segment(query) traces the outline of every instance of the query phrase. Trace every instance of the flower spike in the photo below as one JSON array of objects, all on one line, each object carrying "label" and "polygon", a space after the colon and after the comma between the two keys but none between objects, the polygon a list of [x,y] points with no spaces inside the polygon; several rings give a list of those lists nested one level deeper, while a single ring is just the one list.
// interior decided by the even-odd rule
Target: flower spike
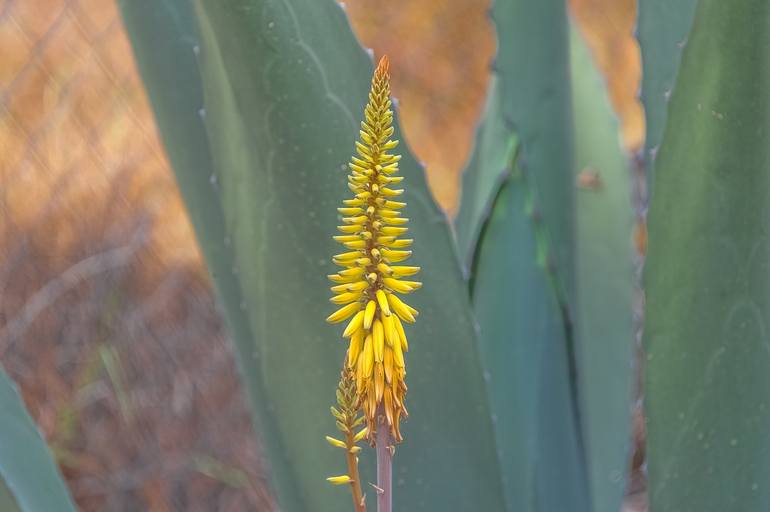
[{"label": "flower spike", "polygon": [[395,295],[407,294],[420,288],[422,283],[401,278],[414,276],[420,267],[396,265],[411,257],[411,250],[402,250],[411,245],[412,240],[400,237],[408,232],[408,220],[402,213],[405,203],[393,199],[402,197],[403,189],[391,188],[404,178],[397,176],[399,156],[389,152],[399,144],[390,138],[393,134],[388,58],[383,56],[375,70],[360,132],[360,140],[355,143],[356,155],[350,160],[348,182],[352,195],[338,211],[344,216],[338,229],[343,235],[333,237],[345,247],[345,251],[335,256],[332,261],[343,269],[328,278],[334,283],[332,302],[342,306],[327,319],[334,324],[351,318],[343,334],[351,339],[346,363],[356,382],[357,403],[363,410],[367,426],[366,434],[370,442],[374,443],[377,427],[376,415],[379,408],[383,408],[390,433],[397,442],[401,441],[400,418],[407,415],[404,403],[406,391],[404,354],[409,346],[400,319],[408,323],[414,322],[418,312]]}]

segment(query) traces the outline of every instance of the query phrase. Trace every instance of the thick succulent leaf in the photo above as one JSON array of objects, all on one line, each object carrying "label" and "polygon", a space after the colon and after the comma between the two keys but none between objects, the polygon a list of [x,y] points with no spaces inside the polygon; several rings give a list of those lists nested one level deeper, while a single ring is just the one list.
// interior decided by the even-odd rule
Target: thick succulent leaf
[{"label": "thick succulent leaf", "polygon": [[460,205],[454,224],[458,250],[465,273],[469,275],[475,249],[480,233],[491,212],[494,201],[504,181],[509,177],[516,150],[516,137],[510,122],[506,122],[501,112],[502,94],[495,74],[490,81],[487,100],[481,122],[476,132],[474,149],[463,176]]},{"label": "thick succulent leaf", "polygon": [[[186,201],[235,338],[240,361],[284,511],[343,510],[350,507],[347,490],[329,486],[323,478],[343,472],[344,462],[339,451],[325,445],[323,437],[334,429],[329,412],[345,348],[339,326],[327,326],[323,320],[332,310],[326,276],[334,270],[329,257],[340,249],[331,239],[338,220],[335,208],[346,194],[346,166],[366,98],[372,66],[367,54],[358,46],[341,9],[331,0],[290,0],[198,2],[195,9],[200,28],[200,77],[192,51],[197,39],[190,27],[174,32],[189,15],[187,0],[166,1],[158,12],[170,34],[151,33],[150,23],[129,25],[140,65]],[[407,207],[415,247],[414,263],[422,266],[424,287],[410,302],[422,312],[416,325],[409,329],[411,350],[407,358],[410,417],[402,429],[406,440],[395,453],[395,508],[405,510],[503,510],[502,495],[492,426],[466,292],[444,215],[431,199],[422,170],[402,145]],[[147,14],[149,7],[137,1],[123,4],[127,19]],[[200,78],[205,88],[205,117],[195,117],[201,105]],[[182,89],[186,98],[173,97],[188,80],[196,83]],[[365,466],[364,478],[373,479],[371,466]],[[364,452],[361,462],[373,459],[374,453]]]},{"label": "thick succulent leaf", "polygon": [[764,0],[737,0],[730,2],[700,1],[670,104],[668,118],[656,165],[657,171],[649,217],[649,255],[645,273],[647,314],[645,332],[647,353],[646,390],[650,508],[657,512],[688,510],[762,512],[770,510],[770,352],[770,237],[770,143],[770,4]]},{"label": "thick succulent leaf", "polygon": [[572,29],[571,71],[575,125],[575,154],[578,189],[576,197],[576,274],[577,303],[574,329],[577,337],[580,401],[594,511],[620,511],[625,488],[630,436],[633,347],[632,314],[633,274],[631,237],[633,222],[630,173],[627,157],[621,147],[617,121],[611,107],[605,85],[578,30]]},{"label": "thick succulent leaf", "polygon": [[[642,51],[642,81],[641,98],[645,108],[646,125],[645,156],[650,162],[654,161],[656,153],[661,141],[666,120],[669,99],[676,82],[683,49],[687,41],[698,0],[640,0],[638,10],[638,23],[637,34]],[[648,175],[652,177],[652,164],[648,169]]]},{"label": "thick succulent leaf", "polygon": [[581,461],[570,386],[564,323],[556,296],[542,265],[542,256],[546,242],[541,224],[533,217],[533,184],[530,177],[516,167],[498,195],[479,244],[472,298],[480,328],[482,354],[489,381],[489,391],[496,420],[498,446],[509,511],[588,511],[584,471]]},{"label": "thick succulent leaf", "polygon": [[539,217],[548,233],[547,257],[549,270],[559,290],[560,301],[564,302],[573,297],[574,201],[572,177],[572,150],[567,17],[564,0],[503,0],[494,2],[492,13],[498,36],[498,49],[495,65],[502,94],[501,109],[505,122],[512,124],[518,136],[519,164],[523,170],[535,176],[541,187],[533,192]]},{"label": "thick succulent leaf", "polygon": [[[496,1],[493,13],[498,35],[497,78],[476,144],[476,149],[464,178],[464,189],[457,225],[461,249],[471,270],[472,300],[479,325],[483,360],[489,377],[489,391],[496,420],[497,433],[508,511],[587,511],[588,497],[576,402],[574,362],[567,320],[572,294],[572,200],[573,188],[567,26],[564,3],[550,0],[545,2]],[[483,222],[488,201],[494,201],[490,218]],[[498,187],[501,173],[505,183]]]},{"label": "thick succulent leaf", "polygon": [[75,510],[71,498],[48,448],[37,427],[27,412],[22,400],[8,376],[0,368],[0,410],[2,414],[0,421],[0,510],[11,512],[35,512],[39,511],[54,512],[66,512]]}]

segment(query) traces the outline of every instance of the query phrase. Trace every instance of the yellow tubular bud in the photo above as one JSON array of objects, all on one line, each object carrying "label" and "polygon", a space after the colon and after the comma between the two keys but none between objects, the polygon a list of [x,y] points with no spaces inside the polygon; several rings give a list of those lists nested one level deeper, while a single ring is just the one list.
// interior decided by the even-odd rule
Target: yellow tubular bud
[{"label": "yellow tubular bud", "polygon": [[[355,365],[362,349],[365,331],[359,329],[352,334],[350,341],[348,352],[348,365],[351,369]],[[396,336],[396,337],[398,341],[398,336]]]},{"label": "yellow tubular bud", "polygon": [[408,352],[408,343],[406,335],[403,326],[398,318],[394,316],[394,324],[398,333],[402,348],[404,352]]},{"label": "yellow tubular bud", "polygon": [[346,248],[353,249],[364,249],[366,246],[366,242],[363,240],[358,240],[356,241],[344,242],[343,244]]},{"label": "yellow tubular bud", "polygon": [[325,480],[334,485],[343,485],[352,483],[354,481],[347,475],[341,475],[339,476],[329,477]]},{"label": "yellow tubular bud", "polygon": [[347,293],[343,293],[330,298],[330,302],[337,304],[344,304],[357,301],[361,298],[362,292],[349,292]]},{"label": "yellow tubular bud", "polygon": [[355,141],[355,145],[357,150],[362,156],[366,157],[370,157],[371,153],[369,149],[363,144],[357,141]]},{"label": "yellow tubular bud", "polygon": [[412,252],[410,251],[393,250],[387,249],[382,249],[381,253],[386,260],[390,263],[397,263],[405,260],[411,256]]},{"label": "yellow tubular bud", "polygon": [[399,277],[406,277],[414,275],[420,271],[420,267],[412,266],[392,266],[393,275]]},{"label": "yellow tubular bud", "polygon": [[394,362],[393,347],[385,347],[383,366],[385,373],[385,378],[387,383],[392,383],[393,379],[393,366]]},{"label": "yellow tubular bud", "polygon": [[364,372],[365,368],[364,361],[364,355],[363,350],[359,355],[356,365],[355,377],[356,379],[356,387],[359,392],[364,389],[364,382],[365,376]]},{"label": "yellow tubular bud", "polygon": [[414,323],[415,321],[414,316],[408,308],[397,296],[393,294],[389,294],[388,297],[389,304],[394,312],[403,320],[409,323]]},{"label": "yellow tubular bud", "polygon": [[334,259],[342,261],[353,260],[354,260],[362,255],[359,251],[349,251],[351,252],[341,253],[333,256]]},{"label": "yellow tubular bud", "polygon": [[368,217],[364,215],[358,215],[360,216],[350,217],[344,217],[343,216],[342,221],[347,224],[364,224],[368,219]]},{"label": "yellow tubular bud", "polygon": [[376,291],[376,298],[381,310],[386,316],[390,316],[391,314],[386,294],[383,290],[380,289]]},{"label": "yellow tubular bud", "polygon": [[374,364],[373,343],[372,336],[368,335],[365,340],[364,345],[363,353],[362,354],[364,363],[363,364],[363,374],[365,378],[369,378],[372,374]]},{"label": "yellow tubular bud", "polygon": [[384,278],[383,282],[387,287],[396,292],[401,293],[409,293],[413,290],[411,286],[402,281],[392,278]]},{"label": "yellow tubular bud", "polygon": [[[352,171],[357,172],[364,173],[368,170],[367,169],[366,167],[359,166],[352,163],[347,164],[351,170]],[[348,204],[344,202],[343,200],[343,203]]]},{"label": "yellow tubular bud", "polygon": [[368,432],[368,428],[366,427],[365,427],[355,435],[354,440],[355,443],[359,442],[367,436]]},{"label": "yellow tubular bud", "polygon": [[342,226],[337,226],[337,230],[344,233],[355,233],[361,229],[361,226],[357,225],[346,225]]},{"label": "yellow tubular bud", "polygon": [[349,289],[351,286],[355,284],[356,283],[344,283],[331,287],[330,290],[335,293],[341,293],[349,291],[353,291]]},{"label": "yellow tubular bud", "polygon": [[389,226],[385,226],[379,231],[385,235],[391,235],[398,236],[407,232],[408,228],[403,227]]},{"label": "yellow tubular bud", "polygon": [[338,242],[341,243],[353,241],[360,240],[360,236],[355,234],[351,234],[353,235],[341,235],[333,236],[333,239]]},{"label": "yellow tubular bud", "polygon": [[363,213],[363,209],[358,207],[349,207],[345,208],[337,208],[337,210],[340,214],[344,215],[349,216],[355,215]]},{"label": "yellow tubular bud", "polygon": [[394,344],[399,342],[398,334],[394,323],[393,316],[388,316],[383,318],[383,325],[385,337],[386,342],[388,346],[392,346]]},{"label": "yellow tubular bud", "polygon": [[371,300],[366,304],[365,315],[363,321],[364,329],[369,330],[371,327],[374,319],[374,315],[376,310],[376,305],[375,301]]},{"label": "yellow tubular bud", "polygon": [[410,247],[413,243],[413,239],[399,239],[391,242],[385,245],[389,248],[394,249],[401,249]]},{"label": "yellow tubular bud", "polygon": [[380,190],[380,194],[383,196],[388,197],[395,197],[400,195],[403,194],[404,190],[402,189],[397,189],[395,190],[384,187],[383,186]]},{"label": "yellow tubular bud", "polygon": [[359,277],[355,276],[344,276],[336,274],[326,276],[330,281],[337,283],[350,283],[358,281]]},{"label": "yellow tubular bud", "polygon": [[382,322],[378,319],[376,319],[373,324],[372,335],[373,344],[375,361],[379,363],[383,361],[384,341],[384,330]]},{"label": "yellow tubular bud", "polygon": [[395,364],[400,368],[405,368],[405,362],[402,349],[402,345],[400,343],[396,343],[393,347],[394,359]]},{"label": "yellow tubular bud", "polygon": [[325,438],[327,442],[331,445],[335,447],[346,449],[347,449],[346,443],[342,441],[331,437],[330,436],[326,436]]},{"label": "yellow tubular bud", "polygon": [[363,323],[364,317],[364,311],[359,311],[351,320],[343,333],[343,337],[350,337],[355,332],[359,330]]},{"label": "yellow tubular bud", "polygon": [[376,363],[374,377],[375,375],[375,396],[378,403],[382,400],[383,394],[385,387],[385,378],[383,365],[384,364],[380,361]]},{"label": "yellow tubular bud", "polygon": [[387,224],[395,226],[407,224],[409,222],[409,218],[398,217],[395,217],[391,218],[384,219]]},{"label": "yellow tubular bud", "polygon": [[350,317],[360,309],[360,304],[357,302],[353,302],[355,303],[348,304],[339,309],[327,318],[327,322],[334,323],[338,323]]},{"label": "yellow tubular bud", "polygon": [[396,241],[398,237],[390,235],[392,236],[378,236],[377,239],[377,243],[380,244],[387,245],[392,243]]}]

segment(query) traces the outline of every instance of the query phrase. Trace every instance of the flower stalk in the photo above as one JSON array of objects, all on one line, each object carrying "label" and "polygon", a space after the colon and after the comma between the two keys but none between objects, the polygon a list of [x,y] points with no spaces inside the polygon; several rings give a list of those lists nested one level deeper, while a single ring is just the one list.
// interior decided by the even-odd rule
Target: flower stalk
[{"label": "flower stalk", "polygon": [[[391,444],[391,437],[388,428],[381,428],[377,430],[376,441],[377,467],[377,512],[392,512],[392,460],[395,450],[395,446]],[[386,421],[386,417],[381,414],[377,417],[382,424]]]}]

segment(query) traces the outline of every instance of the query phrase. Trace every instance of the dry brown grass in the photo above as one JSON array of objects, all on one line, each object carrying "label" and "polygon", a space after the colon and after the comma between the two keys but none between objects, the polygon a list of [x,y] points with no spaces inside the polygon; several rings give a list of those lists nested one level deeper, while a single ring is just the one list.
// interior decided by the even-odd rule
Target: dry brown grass
[{"label": "dry brown grass", "polygon": [[[270,502],[249,418],[223,328],[179,194],[170,171],[113,2],[106,0],[8,0],[0,3],[0,273],[0,361],[20,384],[27,404],[53,446],[78,503],[84,511],[179,510],[266,510]],[[457,204],[460,168],[467,158],[485,91],[494,44],[483,2],[475,0],[352,0],[346,5],[361,40],[379,54],[389,53],[406,136],[412,149],[427,165],[428,180],[437,199],[450,212]],[[626,143],[635,148],[642,132],[639,106],[634,101],[639,66],[633,45],[629,46],[633,0],[573,0],[603,68],[610,71],[613,100],[623,120]]]}]

